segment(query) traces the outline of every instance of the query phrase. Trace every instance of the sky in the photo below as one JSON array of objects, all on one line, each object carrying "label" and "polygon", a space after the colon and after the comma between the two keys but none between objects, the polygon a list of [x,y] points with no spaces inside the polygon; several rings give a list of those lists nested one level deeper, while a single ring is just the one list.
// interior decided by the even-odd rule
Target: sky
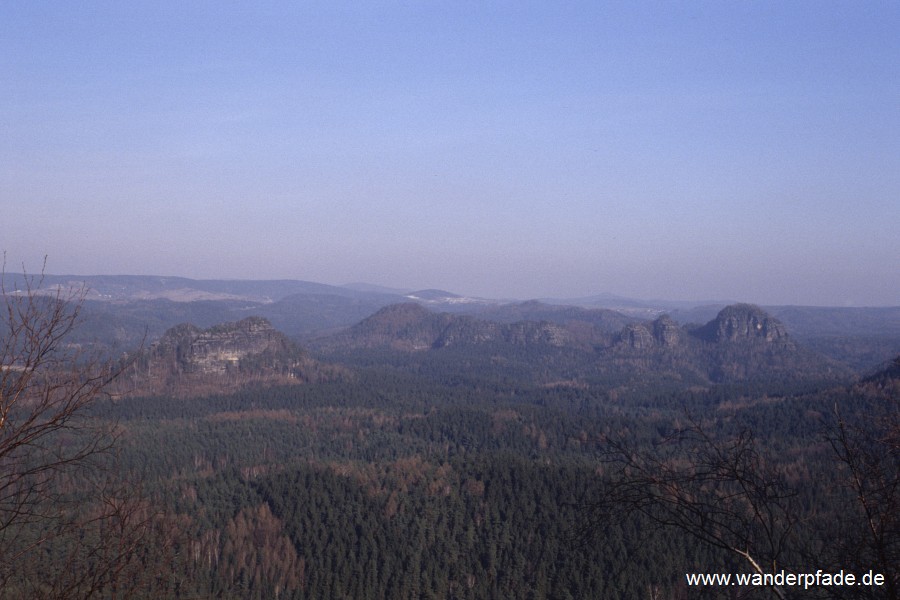
[{"label": "sky", "polygon": [[232,279],[299,279],[334,284],[365,282],[406,289],[436,288],[493,298],[580,297],[606,293],[641,298],[846,306],[899,305],[900,292],[900,2],[639,2],[425,2],[86,2],[0,0],[0,244],[9,271],[45,269],[54,274],[143,274]]}]

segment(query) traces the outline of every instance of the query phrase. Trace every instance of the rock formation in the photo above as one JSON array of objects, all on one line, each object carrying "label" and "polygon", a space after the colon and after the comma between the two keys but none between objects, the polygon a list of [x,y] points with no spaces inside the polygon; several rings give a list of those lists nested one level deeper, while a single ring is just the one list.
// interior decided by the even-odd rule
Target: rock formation
[{"label": "rock formation", "polygon": [[726,307],[720,311],[716,318],[697,331],[698,337],[707,341],[716,342],[732,342],[746,340],[755,340],[769,342],[773,342],[786,340],[788,336],[785,328],[782,323],[757,306],[748,304],[734,304]]},{"label": "rock formation", "polygon": [[170,394],[181,396],[225,392],[252,383],[276,384],[305,382],[334,376],[336,370],[319,364],[308,357],[304,352],[266,320],[259,317],[249,317],[237,322],[221,324],[205,330],[190,324],[184,324],[171,328],[156,342],[135,358],[131,376],[123,379],[128,386],[127,394]]}]

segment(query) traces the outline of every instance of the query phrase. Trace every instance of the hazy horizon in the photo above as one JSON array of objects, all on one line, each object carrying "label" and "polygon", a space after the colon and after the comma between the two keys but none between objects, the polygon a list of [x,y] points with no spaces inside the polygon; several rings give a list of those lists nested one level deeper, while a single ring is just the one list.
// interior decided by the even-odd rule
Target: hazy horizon
[{"label": "hazy horizon", "polygon": [[239,8],[210,3],[49,3],[9,3],[0,8],[0,206],[0,251],[6,251],[6,271],[39,272],[46,254],[48,273],[179,276],[197,279],[296,279],[336,285],[359,282],[404,289],[436,288],[488,298],[572,298],[606,294],[642,299],[743,301],[766,305],[893,306],[900,304],[900,48],[900,5],[889,3],[717,3],[427,4],[417,5],[271,2]]},{"label": "hazy horizon", "polygon": [[[403,295],[426,291],[440,291],[466,298],[480,299],[492,302],[512,303],[533,301],[570,303],[576,305],[588,303],[612,307],[616,301],[629,302],[634,301],[658,308],[668,305],[681,305],[692,307],[740,304],[751,304],[770,307],[783,306],[834,308],[891,308],[900,307],[900,303],[888,304],[822,304],[770,303],[757,301],[751,298],[729,297],[703,297],[689,298],[669,296],[630,296],[602,290],[591,294],[568,296],[557,294],[538,296],[502,296],[473,294],[463,290],[449,288],[445,286],[411,286],[401,287],[387,286],[371,281],[335,282],[320,281],[296,278],[202,278],[179,275],[152,273],[139,274],[131,273],[57,273],[28,271],[23,274],[30,278],[32,284],[38,283],[41,289],[54,289],[59,282],[39,281],[43,278],[57,278],[86,279],[88,292],[92,289],[89,277],[108,278],[128,277],[158,279],[182,279],[198,282],[234,282],[247,283],[294,282]],[[6,276],[14,279],[24,273],[20,270],[14,272],[7,264]]]}]

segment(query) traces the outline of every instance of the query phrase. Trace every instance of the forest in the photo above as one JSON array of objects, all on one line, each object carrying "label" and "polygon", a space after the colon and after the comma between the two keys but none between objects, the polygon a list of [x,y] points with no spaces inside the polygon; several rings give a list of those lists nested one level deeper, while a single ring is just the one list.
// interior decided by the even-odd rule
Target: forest
[{"label": "forest", "polygon": [[[819,370],[793,378],[783,369],[753,371],[753,377],[712,380],[672,373],[656,379],[652,360],[635,376],[625,376],[635,357],[618,353],[619,367],[577,378],[589,365],[580,354],[571,379],[559,379],[559,363],[572,351],[492,344],[409,355],[377,347],[303,356],[305,361],[341,361],[328,377],[291,384],[253,379],[246,385],[197,395],[102,393],[134,364],[87,363],[64,342],[75,322],[70,299],[12,298],[4,352],[0,494],[0,598],[361,598],[898,598],[900,568],[900,361],[886,363],[864,376],[838,378]],[[692,585],[691,573],[800,574],[818,571],[881,575],[878,585]],[[502,355],[509,369],[492,369]]]}]

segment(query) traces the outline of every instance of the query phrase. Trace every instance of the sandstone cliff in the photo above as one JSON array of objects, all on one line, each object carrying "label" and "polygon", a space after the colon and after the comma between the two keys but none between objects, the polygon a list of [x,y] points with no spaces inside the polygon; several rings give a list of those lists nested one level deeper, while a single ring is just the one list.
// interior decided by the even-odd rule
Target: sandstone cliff
[{"label": "sandstone cliff", "polygon": [[295,344],[263,318],[249,317],[237,322],[221,324],[204,330],[190,324],[184,324],[171,328],[156,342],[135,358],[133,366],[123,381],[129,394],[169,394],[181,396],[226,392],[249,384],[283,384],[308,382],[333,376],[336,370],[319,364],[310,358]]}]

